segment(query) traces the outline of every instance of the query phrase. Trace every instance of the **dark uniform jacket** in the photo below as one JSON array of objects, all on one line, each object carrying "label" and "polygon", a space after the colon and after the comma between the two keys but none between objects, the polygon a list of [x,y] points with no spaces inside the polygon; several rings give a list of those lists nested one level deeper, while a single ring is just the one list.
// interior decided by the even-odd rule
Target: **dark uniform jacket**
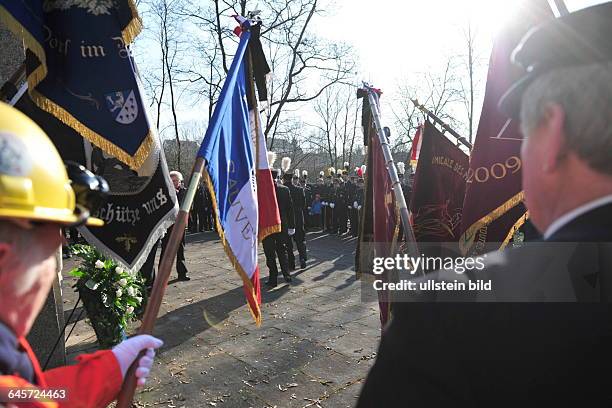
[{"label": "dark uniform jacket", "polygon": [[306,204],[305,197],[304,189],[302,187],[291,184],[287,187],[289,189],[293,207],[295,226],[295,230],[303,231],[304,227],[304,208]]},{"label": "dark uniform jacket", "polygon": [[312,185],[308,184],[307,183],[303,189],[304,190],[305,202],[305,208],[307,208],[308,209],[312,204],[313,199],[314,201],[314,189]]},{"label": "dark uniform jacket", "polygon": [[194,211],[198,211],[204,208],[204,191],[205,187],[201,185],[197,188],[195,195],[194,194],[193,209]]},{"label": "dark uniform jacket", "polygon": [[[460,406],[479,407],[506,406],[612,406],[611,368],[612,361],[612,204],[588,212],[563,227],[539,247],[526,246],[493,255],[496,261],[471,277],[485,276],[492,279],[493,291],[488,296],[499,300],[486,303],[469,302],[463,303],[401,303],[394,305],[393,318],[383,335],[375,363],[364,384],[357,407],[441,407]],[[527,300],[541,298],[549,302],[503,302],[522,292]],[[442,279],[441,272],[432,274],[437,281]]]},{"label": "dark uniform jacket", "polygon": [[344,185],[345,197],[346,205],[352,207],[355,200],[356,190],[357,187],[356,184],[349,180],[349,181],[345,182]]},{"label": "dark uniform jacket", "polygon": [[289,188],[279,183],[275,183],[276,194],[281,220],[281,229],[283,233],[287,233],[288,229],[295,229],[295,219],[292,200]]},{"label": "dark uniform jacket", "polygon": [[340,208],[344,210],[346,210],[348,205],[346,188],[345,183],[341,183],[335,190],[334,198],[333,202],[334,202],[336,207],[334,208]]},{"label": "dark uniform jacket", "polygon": [[354,201],[356,201],[358,205],[359,206],[363,206],[364,202],[364,186],[362,185],[357,185],[356,188],[355,192],[355,196]]},{"label": "dark uniform jacket", "polygon": [[333,186],[325,184],[320,187],[321,201],[327,202],[328,203],[333,202]]}]

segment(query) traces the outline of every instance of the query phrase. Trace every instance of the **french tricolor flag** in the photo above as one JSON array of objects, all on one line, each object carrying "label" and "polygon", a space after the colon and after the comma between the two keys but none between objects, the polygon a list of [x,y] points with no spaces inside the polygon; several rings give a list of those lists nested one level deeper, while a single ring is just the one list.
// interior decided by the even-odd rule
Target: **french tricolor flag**
[{"label": "french tricolor flag", "polygon": [[[259,306],[261,302],[258,260],[258,241],[264,236],[278,230],[280,221],[274,188],[267,160],[265,139],[261,130],[261,119],[250,112],[247,100],[247,88],[251,82],[247,76],[248,69],[246,56],[251,32],[247,29],[243,29],[240,38],[240,42],[198,154],[205,159],[204,179],[212,196],[216,214],[218,231],[227,254],[243,281],[247,302],[257,324],[261,324],[261,314]],[[248,29],[248,22],[244,22],[243,27]]]},{"label": "french tricolor flag", "polygon": [[410,163],[414,171],[416,168],[418,161],[420,151],[422,142],[421,137],[423,125],[419,125],[416,132],[414,137],[413,137],[411,150],[410,157]]}]

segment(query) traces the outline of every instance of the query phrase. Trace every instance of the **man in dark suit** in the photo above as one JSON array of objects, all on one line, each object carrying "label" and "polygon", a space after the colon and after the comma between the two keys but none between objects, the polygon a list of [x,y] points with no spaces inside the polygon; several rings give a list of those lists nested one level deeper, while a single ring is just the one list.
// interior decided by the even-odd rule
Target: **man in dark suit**
[{"label": "man in dark suit", "polygon": [[274,181],[276,194],[281,220],[281,231],[267,236],[263,241],[263,246],[266,259],[266,264],[269,270],[269,278],[266,284],[271,287],[276,287],[278,272],[276,261],[277,256],[282,272],[286,282],[290,282],[291,278],[289,271],[287,249],[290,238],[295,232],[295,223],[293,205],[289,189],[278,182],[279,173],[279,169],[272,169],[271,171]]},{"label": "man in dark suit", "polygon": [[[148,288],[152,287],[156,274],[154,266],[159,240],[151,250],[147,259],[141,268],[141,274],[145,280],[145,284]],[[188,281],[191,279],[187,275],[188,271],[186,265],[184,252],[185,246],[185,235],[183,231],[183,237],[178,247],[176,261],[176,267],[179,281]],[[177,171],[170,171],[170,177],[175,188],[178,201],[180,206],[184,199],[186,191],[182,184],[183,180],[183,177],[181,173]],[[165,250],[169,242],[169,240],[173,227],[172,225],[161,240],[161,247],[160,264],[164,254]]]},{"label": "man in dark suit", "polygon": [[420,283],[430,279],[435,283],[481,279],[491,280],[493,290],[415,293],[408,300],[437,302],[399,303],[394,306],[392,321],[383,334],[376,361],[363,387],[357,407],[453,406],[488,407],[508,403],[518,406],[541,404],[545,406],[611,406],[612,326],[612,186],[612,2],[575,12],[544,24],[525,35],[512,58],[524,69],[524,76],[511,87],[501,100],[500,107],[510,118],[519,119],[525,136],[521,152],[524,195],[533,225],[543,234],[543,242],[488,255],[483,268],[468,275],[445,270],[422,278]]},{"label": "man in dark suit", "polygon": [[300,268],[302,269],[306,268],[307,252],[305,242],[304,214],[305,202],[305,194],[304,189],[297,185],[298,177],[293,176],[289,173],[285,173],[283,176],[283,182],[285,186],[289,188],[292,201],[295,224],[295,232],[291,238],[287,241],[287,246],[288,262],[290,270],[296,270],[295,257],[293,251],[293,246],[292,241],[295,242],[299,254],[300,262]]}]

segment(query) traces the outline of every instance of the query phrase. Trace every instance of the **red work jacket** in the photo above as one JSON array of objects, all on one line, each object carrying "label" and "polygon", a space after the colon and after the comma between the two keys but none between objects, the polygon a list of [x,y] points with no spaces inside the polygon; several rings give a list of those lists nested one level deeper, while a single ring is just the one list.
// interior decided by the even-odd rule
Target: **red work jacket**
[{"label": "red work jacket", "polygon": [[[28,354],[34,369],[36,381],[36,385],[31,384],[25,380],[15,375],[0,375],[0,389],[11,388],[25,389],[30,388],[45,388],[65,391],[65,398],[50,402],[40,400],[28,402],[9,402],[7,407],[32,408],[70,408],[85,407],[90,408],[105,407],[117,397],[122,384],[122,376],[119,365],[112,351],[108,350],[99,351],[94,353],[77,357],[78,364],[70,366],[59,367],[43,372],[35,355],[23,336],[19,341],[21,347]],[[0,407],[4,403],[0,402]]]}]

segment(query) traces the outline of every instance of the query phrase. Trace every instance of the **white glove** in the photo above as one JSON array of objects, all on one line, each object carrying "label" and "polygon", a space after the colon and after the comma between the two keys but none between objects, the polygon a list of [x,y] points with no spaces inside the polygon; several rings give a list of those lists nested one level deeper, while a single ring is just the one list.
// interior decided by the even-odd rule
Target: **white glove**
[{"label": "white glove", "polygon": [[142,386],[144,385],[152,367],[156,349],[163,345],[163,341],[152,336],[148,335],[138,335],[125,340],[116,346],[112,350],[119,364],[123,378],[124,378],[130,366],[138,356],[141,350],[147,350],[145,355],[141,357],[138,363],[138,367],[135,372],[136,377],[138,378],[137,385]]},{"label": "white glove", "polygon": [[354,201],[353,206],[353,208],[356,208],[354,209],[358,208],[358,204],[357,201]]},{"label": "white glove", "polygon": [[361,210],[362,206],[360,204],[358,207],[358,210]]},{"label": "white glove", "polygon": [[328,205],[333,209],[335,206],[335,205],[336,204],[332,203]]},{"label": "white glove", "polygon": [[327,202],[324,202],[323,200],[322,205],[323,206],[327,206]]},{"label": "white glove", "polygon": [[295,229],[288,229],[288,234],[289,236],[293,236],[295,233]]}]

